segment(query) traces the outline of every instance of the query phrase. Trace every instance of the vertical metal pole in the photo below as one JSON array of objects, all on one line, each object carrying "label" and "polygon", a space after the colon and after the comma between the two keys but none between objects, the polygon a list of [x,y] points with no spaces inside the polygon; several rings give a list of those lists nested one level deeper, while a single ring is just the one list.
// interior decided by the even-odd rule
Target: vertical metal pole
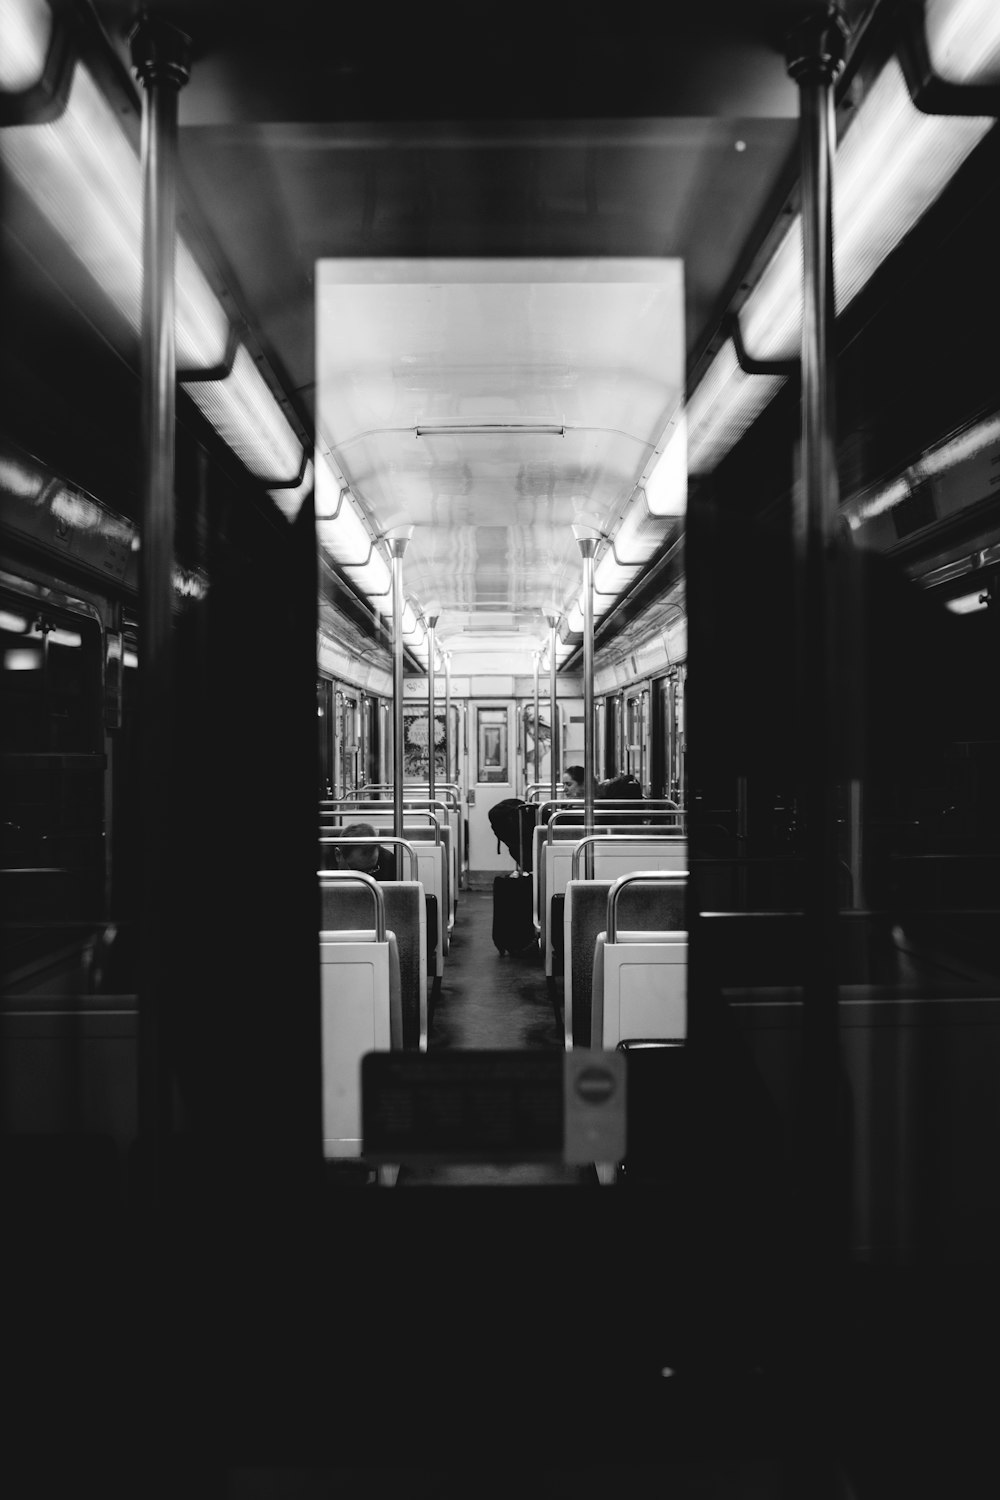
[{"label": "vertical metal pole", "polygon": [[450,782],[452,758],[451,751],[451,677],[450,672],[451,652],[444,652],[445,689],[445,779]]},{"label": "vertical metal pole", "polygon": [[429,737],[429,800],[433,802],[435,798],[436,766],[435,681],[435,660],[437,615],[428,618],[429,649],[428,658],[428,715]]},{"label": "vertical metal pole", "polygon": [[557,786],[559,747],[559,737],[556,666],[556,634],[559,616],[553,612],[545,616],[550,629],[550,722],[550,798],[554,800],[557,795]]},{"label": "vertical metal pole", "polygon": [[539,675],[541,652],[537,650],[534,654],[533,701],[534,725],[533,730],[533,781],[537,785],[540,773],[539,699]]},{"label": "vertical metal pole", "polygon": [[831,748],[835,730],[834,677],[837,625],[833,584],[838,494],[833,356],[834,302],[832,224],[832,186],[835,133],[833,85],[845,61],[845,29],[835,6],[829,5],[807,18],[789,37],[786,55],[789,74],[799,85],[800,103],[803,269],[801,478],[796,498],[795,539],[798,585],[798,690],[804,844],[803,913],[806,937],[803,1016],[802,1108],[803,1182],[808,1249],[824,1262],[837,1251],[845,1217],[838,1163],[838,1058],[836,765]]},{"label": "vertical metal pole", "polygon": [[[386,537],[391,557],[393,615],[393,772],[394,837],[403,838],[404,766],[403,718],[404,687],[403,664],[403,614],[404,608],[402,566],[403,557],[412,533],[413,527],[404,527]],[[396,874],[400,876],[402,863],[400,846],[396,845]]]},{"label": "vertical metal pole", "polygon": [[168,927],[173,840],[171,728],[173,721],[173,650],[172,633],[175,460],[175,305],[176,169],[178,94],[190,75],[191,39],[162,20],[144,18],[130,34],[131,64],[142,85],[143,273],[141,350],[143,463],[140,566],[139,653],[141,724],[139,759],[142,788],[141,953],[139,977],[139,1131],[146,1155],[150,1208],[157,1209],[162,1202],[164,1141],[171,1127],[170,1084],[162,1037],[168,993]]},{"label": "vertical metal pole", "polygon": [[584,620],[583,641],[584,709],[584,793],[585,833],[592,833],[594,821],[594,625],[593,602],[594,562],[598,537],[577,535],[577,541],[583,561],[583,614]]},{"label": "vertical metal pole", "polygon": [[368,708],[369,700],[367,694],[361,693],[359,703],[360,719],[359,734],[360,756],[361,766],[360,770],[359,787],[364,787],[368,780]]}]

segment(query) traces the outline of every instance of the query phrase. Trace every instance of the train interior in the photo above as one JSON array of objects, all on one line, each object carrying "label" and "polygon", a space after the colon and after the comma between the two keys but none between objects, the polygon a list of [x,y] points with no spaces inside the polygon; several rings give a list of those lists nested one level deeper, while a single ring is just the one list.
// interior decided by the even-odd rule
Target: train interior
[{"label": "train interior", "polygon": [[990,0],[702,0],[698,6],[453,4],[389,13],[293,0],[0,0],[0,635],[3,644],[0,1055],[5,1216],[25,1270],[6,1282],[35,1492],[58,1467],[171,1496],[190,1493],[196,1452],[211,1452],[233,1499],[466,1495],[837,1497],[992,1493],[1000,1147],[1000,376],[995,359],[1000,11]]}]

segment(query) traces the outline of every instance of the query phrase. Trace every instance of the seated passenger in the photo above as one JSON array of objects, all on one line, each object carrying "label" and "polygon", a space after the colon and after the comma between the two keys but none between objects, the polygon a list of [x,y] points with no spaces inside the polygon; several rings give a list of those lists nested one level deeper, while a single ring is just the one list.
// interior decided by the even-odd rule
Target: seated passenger
[{"label": "seated passenger", "polygon": [[562,786],[564,798],[583,798],[585,794],[585,770],[583,766],[575,764],[565,767],[562,777]]},{"label": "seated passenger", "polygon": [[[598,784],[596,795],[598,799],[613,800],[623,800],[642,799],[643,794],[641,785],[635,777],[629,774],[621,774],[607,779]],[[602,809],[600,815],[602,823],[613,824],[628,824],[637,820],[634,815],[626,811],[614,813]]]},{"label": "seated passenger", "polygon": [[[334,846],[332,851],[335,869],[360,871],[380,881],[395,879],[395,856],[393,852],[374,842],[370,845],[356,845]],[[357,822],[343,828],[342,833],[343,838],[377,838],[375,828],[367,822]]]}]

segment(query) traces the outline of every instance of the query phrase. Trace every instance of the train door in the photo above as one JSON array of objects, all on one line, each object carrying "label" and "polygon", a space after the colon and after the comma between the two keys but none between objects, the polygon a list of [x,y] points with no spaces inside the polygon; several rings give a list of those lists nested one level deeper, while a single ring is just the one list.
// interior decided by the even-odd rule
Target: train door
[{"label": "train door", "polygon": [[516,795],[515,775],[516,771],[515,700],[473,700],[468,703],[468,776],[467,780],[469,859],[469,868],[473,870],[510,870],[511,855],[502,845],[498,854],[496,836],[489,821],[489,811],[499,801]]},{"label": "train door", "polygon": [[334,746],[335,753],[334,770],[334,794],[341,797],[351,795],[359,784],[360,716],[358,700],[355,693],[349,690],[338,689],[335,694]]},{"label": "train door", "polygon": [[559,776],[566,766],[572,764],[582,764],[584,759],[584,705],[582,700],[574,698],[559,701],[560,716],[559,763]]},{"label": "train door", "polygon": [[625,698],[625,758],[624,771],[634,777],[645,790],[647,785],[646,777],[648,764],[647,746],[646,703],[647,694],[644,690],[631,693]]}]

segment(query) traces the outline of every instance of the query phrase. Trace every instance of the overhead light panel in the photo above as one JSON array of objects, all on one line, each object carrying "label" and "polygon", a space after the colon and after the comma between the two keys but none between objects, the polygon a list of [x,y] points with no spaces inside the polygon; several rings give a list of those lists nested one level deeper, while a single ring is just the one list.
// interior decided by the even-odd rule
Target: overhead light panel
[{"label": "overhead light panel", "polygon": [[722,346],[704,377],[694,391],[688,404],[688,469],[691,474],[709,473],[749,429],[785,382],[785,377],[776,375],[749,375],[740,368],[733,342],[729,340]]},{"label": "overhead light panel", "polygon": [[[138,338],[141,330],[142,252],[142,199],[140,163],[131,142],[85,66],[77,64],[66,109],[54,122],[6,126],[0,133],[0,154],[16,181],[114,305]],[[178,239],[176,257],[176,342],[178,366],[183,369],[211,369],[223,364],[229,336],[228,318],[186,245]]]},{"label": "overhead light panel", "polygon": [[52,12],[45,0],[0,0],[0,91],[7,93],[25,92],[40,82],[44,72],[53,30]]},{"label": "overhead light panel", "polygon": [[[835,298],[838,314],[851,302],[880,265],[942,193],[958,167],[994,124],[992,119],[924,114],[913,105],[898,60],[891,58],[873,84],[836,152],[832,193]],[[801,217],[797,216],[740,313],[741,332],[748,352],[757,359],[788,359],[798,355],[802,314],[802,272]]]},{"label": "overhead light panel", "polygon": [[995,0],[925,0],[925,24],[928,55],[936,75],[951,83],[1000,83],[1000,9]]},{"label": "overhead light panel", "polygon": [[676,517],[685,515],[687,504],[688,461],[687,446],[687,415],[683,411],[672,422],[665,442],[659,452],[654,465],[639,482],[645,493],[646,505],[651,516]]},{"label": "overhead light panel", "polygon": [[949,612],[957,614],[966,614],[986,609],[988,605],[988,595],[984,592],[976,591],[976,592],[950,599],[945,601],[945,607]]},{"label": "overhead light panel", "polygon": [[314,466],[311,460],[307,460],[304,473],[300,482],[294,486],[269,489],[268,493],[276,506],[289,521],[294,521],[306,496],[314,485]]},{"label": "overhead light panel", "polygon": [[239,345],[229,374],[224,379],[193,382],[185,387],[187,393],[226,443],[256,477],[275,481],[296,476],[303,467],[303,450],[299,440],[245,346]]}]

